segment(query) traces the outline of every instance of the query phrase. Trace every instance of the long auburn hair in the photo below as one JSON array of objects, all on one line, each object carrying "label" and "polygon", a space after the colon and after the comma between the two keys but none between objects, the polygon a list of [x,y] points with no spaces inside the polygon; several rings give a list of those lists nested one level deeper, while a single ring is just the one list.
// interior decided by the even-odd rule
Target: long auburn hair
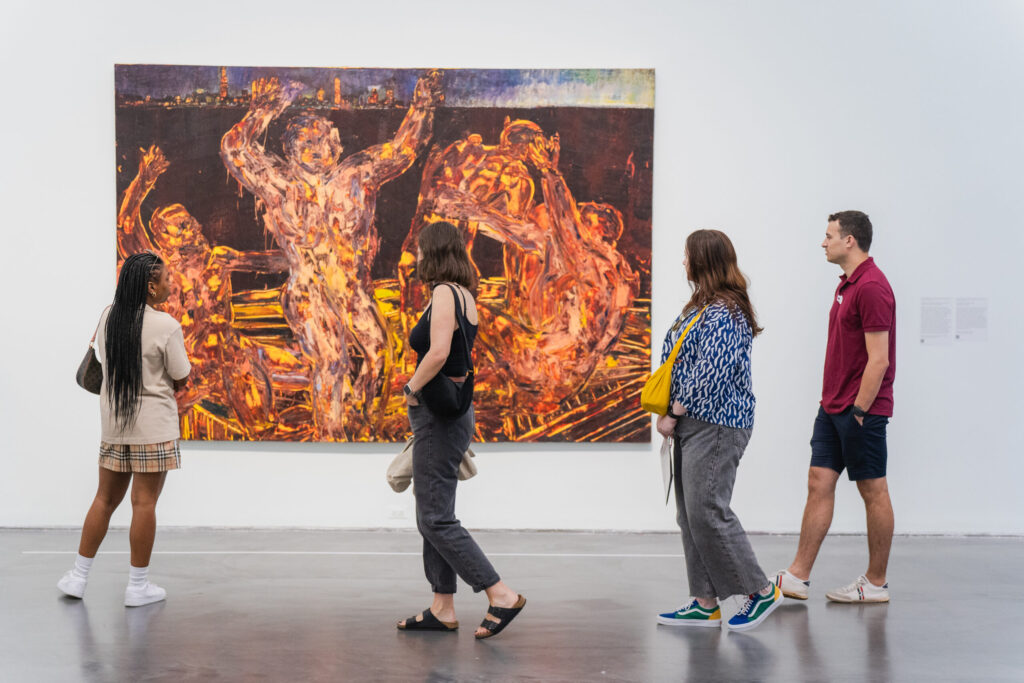
[{"label": "long auburn hair", "polygon": [[716,302],[724,303],[731,311],[742,313],[755,337],[764,330],[757,325],[756,316],[747,292],[748,281],[738,267],[736,254],[732,242],[725,233],[717,230],[696,230],[688,236],[685,245],[687,257],[687,276],[694,292],[683,310],[698,309]]},{"label": "long auburn hair", "polygon": [[141,336],[149,283],[158,277],[165,263],[150,251],[129,256],[122,265],[113,302],[105,326],[105,378],[107,386],[107,399],[112,405],[117,425],[122,430],[132,426],[137,418],[139,406],[138,398],[142,387],[142,359]]},{"label": "long auburn hair", "polygon": [[468,288],[472,293],[476,290],[478,282],[477,274],[469,259],[462,233],[452,224],[445,221],[438,221],[426,225],[418,235],[418,245],[422,255],[417,267],[417,278],[430,287],[445,282],[453,282]]}]

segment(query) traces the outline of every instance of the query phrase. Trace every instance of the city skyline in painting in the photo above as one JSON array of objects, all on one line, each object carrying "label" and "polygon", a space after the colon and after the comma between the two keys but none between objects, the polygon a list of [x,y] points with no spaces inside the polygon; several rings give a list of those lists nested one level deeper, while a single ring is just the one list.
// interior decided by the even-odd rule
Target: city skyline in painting
[{"label": "city skyline in painting", "polygon": [[[313,100],[322,91],[322,103],[329,105],[351,104],[366,98],[375,90],[379,91],[377,105],[382,105],[390,89],[393,103],[407,103],[416,85],[416,74],[424,70],[408,69],[227,67],[142,65],[115,65],[115,89],[119,96],[142,99],[165,100],[200,95],[209,96],[212,103],[223,102],[248,105],[252,84],[262,78],[286,78],[302,83]],[[552,106],[654,108],[654,71],[645,69],[472,69],[446,70],[445,104],[451,107],[548,107]]]}]

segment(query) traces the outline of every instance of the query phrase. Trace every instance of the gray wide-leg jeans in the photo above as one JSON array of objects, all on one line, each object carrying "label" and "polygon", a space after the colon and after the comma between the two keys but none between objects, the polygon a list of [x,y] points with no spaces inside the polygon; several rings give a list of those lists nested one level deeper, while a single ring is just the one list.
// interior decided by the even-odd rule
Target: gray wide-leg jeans
[{"label": "gray wide-leg jeans", "polygon": [[460,418],[450,421],[439,418],[423,405],[409,407],[409,419],[415,439],[413,445],[413,483],[416,502],[417,526],[423,538],[423,560],[425,573],[434,593],[451,594],[456,592],[456,574],[477,592],[499,583],[500,578],[491,564],[469,533],[455,516],[457,473],[464,453],[469,446],[474,430],[474,412],[472,407]]},{"label": "gray wide-leg jeans", "polygon": [[675,430],[674,468],[677,521],[681,530],[690,591],[693,597],[722,599],[735,595],[749,595],[767,586],[769,582],[759,565],[744,529],[730,506],[738,465],[753,430],[727,427],[697,420],[684,416],[678,420]]}]

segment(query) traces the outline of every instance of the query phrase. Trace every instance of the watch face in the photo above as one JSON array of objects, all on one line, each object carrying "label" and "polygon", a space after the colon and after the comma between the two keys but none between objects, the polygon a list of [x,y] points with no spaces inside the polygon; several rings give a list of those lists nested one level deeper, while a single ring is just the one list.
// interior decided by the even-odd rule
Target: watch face
[{"label": "watch face", "polygon": [[407,384],[403,386],[403,393],[406,395],[410,395],[412,392],[408,384]]}]

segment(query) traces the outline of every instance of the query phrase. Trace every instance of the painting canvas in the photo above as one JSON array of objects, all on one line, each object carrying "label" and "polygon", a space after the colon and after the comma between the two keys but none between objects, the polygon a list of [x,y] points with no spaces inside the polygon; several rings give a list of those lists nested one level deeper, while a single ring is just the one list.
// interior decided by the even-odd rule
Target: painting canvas
[{"label": "painting canvas", "polygon": [[650,423],[637,398],[650,366],[650,280],[654,70],[565,70],[391,69],[116,65],[117,246],[119,259],[146,248],[158,252],[170,267],[173,291],[165,309],[180,320],[194,372],[179,397],[183,438],[212,440],[399,441],[409,433],[401,389],[416,366],[406,338],[430,298],[416,277],[416,237],[425,224],[443,219],[459,227],[481,280],[477,294],[480,327],[474,351],[476,438],[481,441],[649,441]]}]

